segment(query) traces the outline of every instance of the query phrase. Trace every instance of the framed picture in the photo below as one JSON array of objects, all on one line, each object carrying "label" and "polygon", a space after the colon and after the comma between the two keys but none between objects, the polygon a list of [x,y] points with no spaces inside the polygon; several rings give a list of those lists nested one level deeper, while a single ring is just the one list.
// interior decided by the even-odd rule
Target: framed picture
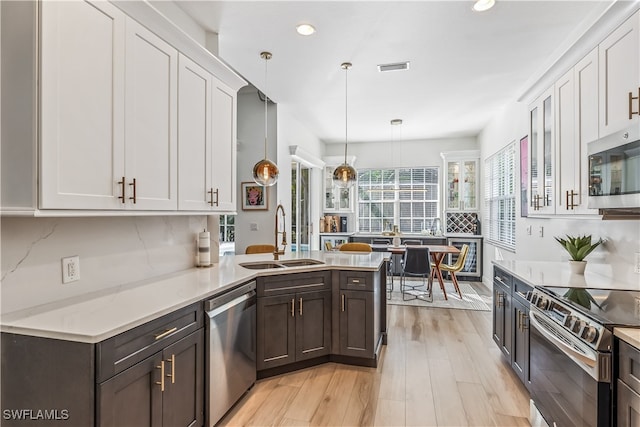
[{"label": "framed picture", "polygon": [[268,210],[268,196],[267,187],[257,184],[254,182],[241,182],[242,206],[242,210]]},{"label": "framed picture", "polygon": [[528,215],[528,183],[529,178],[528,167],[529,160],[528,157],[528,136],[524,136],[520,141],[520,194],[521,198],[520,202],[521,206],[521,217],[527,217]]}]

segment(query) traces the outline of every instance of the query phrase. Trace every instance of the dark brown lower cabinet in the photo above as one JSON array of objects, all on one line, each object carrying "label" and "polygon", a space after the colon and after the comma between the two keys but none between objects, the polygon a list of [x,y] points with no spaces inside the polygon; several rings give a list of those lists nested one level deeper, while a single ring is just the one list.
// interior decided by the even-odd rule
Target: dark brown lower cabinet
[{"label": "dark brown lower cabinet", "polygon": [[341,290],[340,293],[341,302],[340,315],[340,345],[339,354],[346,356],[365,357],[370,358],[375,355],[375,344],[374,328],[375,324],[374,317],[374,292],[361,291]]},{"label": "dark brown lower cabinet", "polygon": [[640,349],[633,346],[619,339],[616,339],[618,351],[617,362],[617,379],[615,384],[616,402],[617,409],[615,414],[616,418],[614,425],[621,427],[635,427],[640,425]]},{"label": "dark brown lower cabinet", "polygon": [[203,408],[204,352],[204,330],[200,329],[98,385],[97,389],[98,401],[98,426],[105,427],[134,426],[199,426],[203,424],[204,416]]},{"label": "dark brown lower cabinet", "polygon": [[505,286],[494,281],[493,298],[493,339],[510,362],[511,362],[512,339],[511,296],[510,289]]},{"label": "dark brown lower cabinet", "polygon": [[512,349],[512,367],[522,382],[527,386],[530,380],[529,371],[529,318],[529,307],[514,296],[512,303],[512,317],[514,320],[514,334]]},{"label": "dark brown lower cabinet", "polygon": [[257,328],[257,369],[261,370],[285,365],[295,362],[330,354],[331,334],[331,290],[317,291],[303,292],[265,297],[259,297],[257,304],[258,321]]}]

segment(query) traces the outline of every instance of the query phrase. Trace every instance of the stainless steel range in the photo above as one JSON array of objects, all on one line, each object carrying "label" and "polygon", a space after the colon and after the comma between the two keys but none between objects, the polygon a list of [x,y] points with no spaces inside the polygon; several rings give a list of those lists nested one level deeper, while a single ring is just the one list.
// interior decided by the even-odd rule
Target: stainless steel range
[{"label": "stainless steel range", "polygon": [[627,290],[611,290],[580,288],[548,288],[536,287],[527,297],[531,304],[530,311],[530,392],[534,404],[549,426],[614,426],[613,411],[613,385],[614,361],[613,326],[640,327],[640,292]]}]

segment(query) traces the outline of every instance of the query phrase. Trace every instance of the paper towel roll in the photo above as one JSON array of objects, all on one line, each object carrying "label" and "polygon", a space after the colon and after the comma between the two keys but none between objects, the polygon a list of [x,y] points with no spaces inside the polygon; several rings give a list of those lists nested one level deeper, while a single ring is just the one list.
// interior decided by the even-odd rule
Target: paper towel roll
[{"label": "paper towel roll", "polygon": [[198,233],[198,266],[208,266],[211,264],[210,247],[210,233],[206,231]]}]

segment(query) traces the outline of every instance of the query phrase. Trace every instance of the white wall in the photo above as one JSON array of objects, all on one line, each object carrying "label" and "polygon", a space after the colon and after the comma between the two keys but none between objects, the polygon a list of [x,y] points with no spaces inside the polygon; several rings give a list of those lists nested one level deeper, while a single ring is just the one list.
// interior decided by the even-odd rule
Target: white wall
[{"label": "white wall", "polygon": [[[612,265],[612,271],[627,283],[640,283],[640,275],[633,272],[634,253],[640,252],[640,220],[615,220],[603,221],[596,217],[592,219],[576,219],[558,216],[553,218],[527,218],[519,216],[521,211],[519,192],[516,197],[516,251],[498,250],[504,259],[547,261],[569,260],[568,253],[555,241],[554,236],[591,234],[595,239],[600,238],[606,239],[605,244],[596,249],[588,258],[589,262],[607,263]],[[492,120],[479,136],[482,161],[502,148],[512,142],[516,141],[516,151],[519,156],[519,140],[528,133],[528,114],[526,105],[514,101],[503,109],[501,113]],[[491,283],[492,263],[496,256],[496,247],[485,241],[484,248],[483,274],[485,283]],[[517,161],[517,186],[518,192],[520,187],[520,167]],[[527,235],[527,229],[530,225],[532,231],[531,235]],[[539,229],[542,228],[543,236],[539,236]]]}]

